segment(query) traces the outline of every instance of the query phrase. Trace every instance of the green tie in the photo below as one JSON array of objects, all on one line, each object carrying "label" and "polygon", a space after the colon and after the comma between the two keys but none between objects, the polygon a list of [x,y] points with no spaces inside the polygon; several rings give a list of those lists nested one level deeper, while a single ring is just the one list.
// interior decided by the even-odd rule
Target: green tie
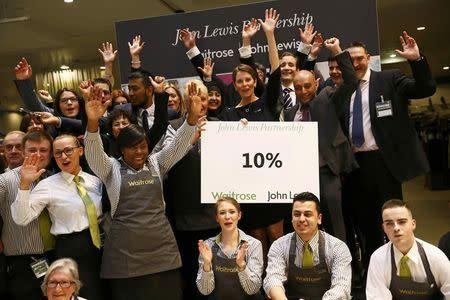
[{"label": "green tie", "polygon": [[89,227],[91,236],[93,243],[99,250],[101,245],[99,228],[97,217],[95,206],[91,199],[87,193],[85,188],[80,184],[80,178],[77,174],[73,179],[76,185],[79,194],[86,208],[89,223]]},{"label": "green tie", "polygon": [[313,266],[313,256],[309,241],[304,243],[303,248],[302,269],[303,268],[312,268]]},{"label": "green tie", "polygon": [[403,256],[400,261],[400,269],[399,276],[405,278],[410,279],[412,278],[410,269],[407,263],[407,262],[409,259],[409,257],[407,256]]},{"label": "green tie", "polygon": [[[50,233],[50,229],[52,224],[49,215],[47,208],[44,208],[44,209],[41,213],[38,218],[39,228],[40,233],[44,247],[44,252],[46,252],[55,248],[55,240],[54,236]],[[36,186],[42,178],[38,178],[35,183]]]}]

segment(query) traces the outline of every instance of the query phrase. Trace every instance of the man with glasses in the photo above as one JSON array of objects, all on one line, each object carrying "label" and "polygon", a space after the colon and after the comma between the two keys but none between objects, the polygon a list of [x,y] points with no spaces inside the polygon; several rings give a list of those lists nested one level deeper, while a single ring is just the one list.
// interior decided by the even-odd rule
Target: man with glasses
[{"label": "man with glasses", "polygon": [[[12,217],[10,205],[12,204],[16,197],[21,178],[21,166],[10,171],[0,175],[0,215],[3,222],[3,227],[1,233],[1,239],[8,269],[6,282],[8,295],[4,299],[26,300],[39,300],[43,298],[40,289],[41,278],[37,278],[32,269],[31,265],[46,259],[51,263],[53,241],[49,231],[50,226],[49,222],[48,215],[43,214],[26,226],[20,226],[15,223]],[[52,141],[52,137],[43,131],[35,131],[26,134],[23,138],[23,147],[25,156],[35,155],[36,159],[36,165],[40,170],[44,170],[48,167],[51,157]],[[47,176],[50,173],[47,171],[42,174],[40,178]],[[30,188],[34,188],[33,184]]]},{"label": "man with glasses", "polygon": [[422,240],[415,238],[414,233],[416,222],[407,204],[401,200],[393,199],[384,203],[382,209],[383,229],[390,241],[376,250],[371,256],[368,271],[366,291],[367,300],[390,299],[450,299],[450,262],[442,251],[436,247]]},{"label": "man with glasses", "polygon": [[80,166],[80,159],[84,151],[76,137],[69,135],[60,135],[53,141],[53,154],[61,172],[40,181],[31,192],[30,185],[37,180],[43,170],[38,167],[36,154],[30,155],[25,160],[21,172],[20,187],[15,201],[11,206],[11,210],[14,221],[18,224],[24,226],[36,219],[41,212],[47,207],[52,223],[50,231],[56,238],[55,252],[56,258],[70,257],[78,263],[80,278],[83,284],[80,295],[91,300],[103,299],[102,283],[99,278],[101,258],[100,250],[101,244],[100,237],[99,220],[102,215],[102,183],[98,178],[83,171]]},{"label": "man with glasses", "polygon": [[25,134],[24,132],[20,131],[10,131],[5,137],[3,142],[5,150],[5,157],[7,165],[5,172],[9,171],[20,166],[24,160],[22,148],[22,140]]}]

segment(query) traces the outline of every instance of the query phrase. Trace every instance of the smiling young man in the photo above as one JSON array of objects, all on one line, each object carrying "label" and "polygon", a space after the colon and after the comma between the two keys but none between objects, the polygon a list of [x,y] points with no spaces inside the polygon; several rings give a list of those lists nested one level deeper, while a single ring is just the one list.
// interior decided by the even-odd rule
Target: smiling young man
[{"label": "smiling young man", "polygon": [[268,264],[264,281],[264,290],[271,299],[297,299],[301,298],[310,299],[350,299],[351,283],[351,256],[349,250],[344,242],[318,229],[318,227],[322,222],[319,200],[315,195],[309,192],[303,192],[294,197],[292,211],[292,221],[295,232],[286,235],[275,241],[270,248],[268,256]]},{"label": "smiling young man", "polygon": [[405,202],[395,199],[385,202],[382,208],[383,229],[390,242],[377,249],[371,256],[368,272],[366,294],[368,300],[383,299],[418,299],[422,300],[443,299],[450,299],[450,262],[442,251],[430,244],[415,238],[414,233],[416,226],[416,221],[412,216],[411,210]]}]

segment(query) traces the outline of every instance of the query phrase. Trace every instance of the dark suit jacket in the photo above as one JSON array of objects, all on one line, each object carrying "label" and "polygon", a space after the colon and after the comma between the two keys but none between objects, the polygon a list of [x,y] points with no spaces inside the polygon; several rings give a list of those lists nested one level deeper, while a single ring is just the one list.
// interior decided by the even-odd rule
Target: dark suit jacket
[{"label": "dark suit jacket", "polygon": [[[335,57],[342,71],[344,79],[344,83],[336,89],[331,87],[327,87],[323,90],[313,99],[309,103],[310,109],[311,121],[318,121],[319,147],[319,151],[322,157],[335,175],[349,172],[357,167],[352,151],[351,146],[347,138],[344,134],[341,128],[334,104],[337,99],[345,99],[353,93],[357,86],[358,82],[348,52],[343,52]],[[296,114],[299,108],[300,104],[296,104],[295,106],[285,111],[283,116],[285,121],[293,121]]]},{"label": "dark suit jacket", "polygon": [[[409,118],[408,111],[408,99],[415,99],[428,97],[434,94],[436,87],[436,83],[432,77],[428,64],[424,57],[419,61],[409,61],[413,74],[413,78],[408,78],[399,70],[389,70],[378,72],[372,70],[369,85],[369,100],[371,124],[371,129],[382,156],[388,168],[394,177],[401,182],[406,181],[429,171],[429,165],[421,144],[412,122]],[[339,104],[338,111],[341,124],[345,134],[349,136],[350,97],[349,97]],[[378,118],[376,114],[376,102],[380,101],[382,95],[385,101],[390,100],[392,104],[393,116]]]}]

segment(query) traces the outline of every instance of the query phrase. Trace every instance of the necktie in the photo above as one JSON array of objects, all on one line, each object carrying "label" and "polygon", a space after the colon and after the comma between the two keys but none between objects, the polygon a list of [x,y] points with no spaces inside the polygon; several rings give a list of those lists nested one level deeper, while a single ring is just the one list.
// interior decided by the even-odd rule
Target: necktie
[{"label": "necktie", "polygon": [[302,268],[312,268],[313,266],[313,257],[312,250],[309,244],[309,242],[305,242],[303,246],[303,251],[302,264]]},{"label": "necktie", "polygon": [[301,111],[301,121],[310,121],[310,115],[309,108],[309,104],[302,104],[300,109]]},{"label": "necktie", "polygon": [[407,262],[409,259],[409,257],[407,256],[403,256],[400,261],[400,269],[399,273],[400,277],[406,278],[408,279],[412,279],[411,272],[407,263]]},{"label": "necktie", "polygon": [[353,111],[352,132],[352,143],[357,147],[361,147],[364,143],[363,119],[362,106],[362,95],[361,90],[359,84],[356,90],[353,107]]},{"label": "necktie", "polygon": [[88,218],[90,232],[93,244],[100,249],[101,244],[100,237],[99,227],[97,217],[95,206],[85,189],[80,182],[80,178],[77,174],[73,179],[76,185],[79,194],[85,206]]},{"label": "necktie", "polygon": [[148,116],[148,111],[146,110],[144,110],[142,114],[142,123],[144,130],[148,131],[150,128],[149,129]]},{"label": "necktie", "polygon": [[[55,240],[54,236],[50,233],[50,229],[52,224],[49,215],[47,208],[44,208],[44,209],[41,213],[38,218],[39,228],[40,233],[44,247],[44,252],[54,249],[55,245]],[[36,182],[36,184],[40,181],[40,177]]]},{"label": "necktie", "polygon": [[293,106],[293,102],[291,96],[290,97],[290,92],[293,91],[289,88],[284,88],[283,91],[283,106],[285,110]]}]

